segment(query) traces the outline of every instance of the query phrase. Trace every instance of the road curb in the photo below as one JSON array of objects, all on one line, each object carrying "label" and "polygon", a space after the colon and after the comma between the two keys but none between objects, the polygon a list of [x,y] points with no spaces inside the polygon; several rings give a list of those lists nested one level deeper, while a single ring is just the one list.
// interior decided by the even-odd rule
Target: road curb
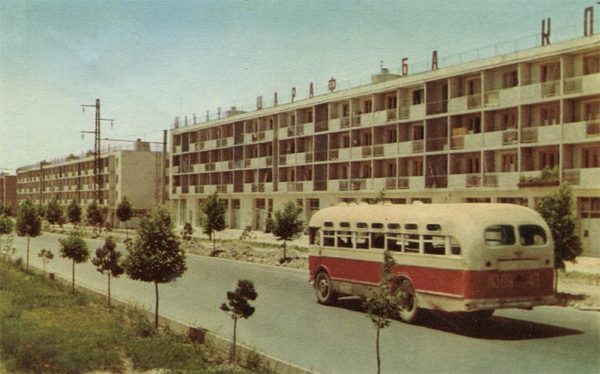
[{"label": "road curb", "polygon": [[[319,374],[313,370],[306,369],[266,353],[262,352],[242,343],[237,343],[237,358],[240,365],[246,368],[259,370],[266,373],[289,374]],[[232,343],[230,339],[220,336],[200,326],[193,326],[178,320],[159,314],[159,326],[167,328],[175,332],[186,336],[195,343],[202,344],[213,349],[220,359],[224,361],[228,361]],[[111,299],[112,305],[128,308],[134,308],[142,313],[152,322],[154,318],[154,312],[125,300],[113,296]],[[94,296],[104,297],[108,296],[101,291],[86,287],[76,282],[74,287],[80,292]],[[52,278],[66,286],[70,287],[73,281],[54,273],[46,273]],[[30,265],[30,271],[38,274],[42,274],[42,270],[35,266]]]}]

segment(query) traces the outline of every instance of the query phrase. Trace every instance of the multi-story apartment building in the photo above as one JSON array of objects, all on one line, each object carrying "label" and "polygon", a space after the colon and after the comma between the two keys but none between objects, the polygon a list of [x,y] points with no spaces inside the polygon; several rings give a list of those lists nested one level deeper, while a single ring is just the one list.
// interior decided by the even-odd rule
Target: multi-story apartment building
[{"label": "multi-story apartment building", "polygon": [[375,198],[381,191],[395,203],[409,203],[415,200],[438,203],[455,202],[503,202],[534,206],[537,199],[553,191],[559,183],[571,184],[576,199],[579,227],[586,255],[600,256],[600,36],[594,35],[418,74],[402,76],[383,73],[373,77],[372,84],[246,113],[234,112],[225,118],[172,129],[171,198],[179,222],[198,224],[202,200],[215,190],[228,204],[229,227],[262,229],[269,214],[287,201],[297,201],[303,208],[305,220],[318,209],[346,201],[359,201]]},{"label": "multi-story apartment building", "polygon": [[[101,198],[98,205],[107,209],[109,221],[116,224],[115,212],[118,205],[125,195],[136,211],[141,212],[149,210],[161,203],[161,177],[164,171],[162,165],[163,153],[151,151],[149,143],[138,140],[131,149],[121,148],[117,150],[113,149],[101,154]],[[94,154],[90,152],[80,157],[72,155],[49,162],[43,161],[34,165],[22,167],[17,170],[17,195],[19,203],[27,199],[37,204],[46,204],[53,199],[57,198],[61,205],[66,206],[73,200],[85,206],[91,203],[95,197]]]},{"label": "multi-story apartment building", "polygon": [[0,206],[5,205],[11,206],[13,210],[16,214],[17,205],[16,182],[16,176],[5,173],[0,173]]}]

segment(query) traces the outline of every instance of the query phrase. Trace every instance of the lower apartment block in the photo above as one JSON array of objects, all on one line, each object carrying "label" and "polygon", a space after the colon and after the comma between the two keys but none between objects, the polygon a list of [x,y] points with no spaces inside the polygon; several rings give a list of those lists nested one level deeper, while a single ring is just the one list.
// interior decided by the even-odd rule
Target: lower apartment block
[{"label": "lower apartment block", "polygon": [[[100,170],[100,185],[101,197],[98,202],[100,206],[107,210],[109,222],[114,225],[119,222],[115,216],[116,208],[125,196],[137,212],[144,212],[150,210],[160,203],[161,177],[163,172],[162,163],[162,152],[151,152],[149,143],[139,141],[129,150],[123,148],[106,152],[101,155]],[[28,199],[36,204],[46,204],[56,198],[62,206],[66,207],[73,200],[77,201],[82,207],[85,214],[85,207],[95,199],[95,190],[94,159],[93,152],[81,157],[71,155],[65,158],[19,168],[17,172],[17,196],[19,204],[24,200]]]},{"label": "lower apartment block", "polygon": [[370,201],[382,193],[393,202],[403,204],[418,200],[428,203],[473,202],[513,203],[534,207],[537,199],[552,192],[561,182],[571,185],[575,196],[579,228],[586,255],[600,257],[600,36],[594,35],[414,75],[398,76],[384,71],[374,76],[372,84],[245,113],[234,110],[222,119],[171,129],[172,150],[170,162],[170,197],[178,222],[199,225],[202,201],[215,190],[228,204],[228,227],[263,229],[270,214],[289,200],[302,205],[305,221],[318,209],[344,202]]}]

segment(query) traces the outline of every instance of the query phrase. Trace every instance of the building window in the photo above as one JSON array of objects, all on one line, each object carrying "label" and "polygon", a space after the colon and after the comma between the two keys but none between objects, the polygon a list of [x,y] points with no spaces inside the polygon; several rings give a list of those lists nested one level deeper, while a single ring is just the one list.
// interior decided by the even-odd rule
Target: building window
[{"label": "building window", "polygon": [[413,105],[418,105],[423,103],[424,101],[424,89],[421,89],[413,91]]},{"label": "building window", "polygon": [[372,111],[372,101],[370,100],[365,100],[363,103],[364,113],[371,113]]},{"label": "building window", "polygon": [[582,149],[582,168],[596,168],[600,167],[600,146],[594,146]]},{"label": "building window", "polygon": [[588,56],[584,58],[584,75],[600,73],[600,55],[596,55],[592,56]]},{"label": "building window", "polygon": [[514,87],[518,85],[518,73],[515,69],[514,71],[506,72],[502,74],[502,88],[507,88]]},{"label": "building window", "polygon": [[581,218],[600,218],[600,198],[596,197],[578,197],[578,203],[580,215]]},{"label": "building window", "polygon": [[314,211],[316,211],[320,209],[319,199],[307,199],[308,201],[309,210]]}]

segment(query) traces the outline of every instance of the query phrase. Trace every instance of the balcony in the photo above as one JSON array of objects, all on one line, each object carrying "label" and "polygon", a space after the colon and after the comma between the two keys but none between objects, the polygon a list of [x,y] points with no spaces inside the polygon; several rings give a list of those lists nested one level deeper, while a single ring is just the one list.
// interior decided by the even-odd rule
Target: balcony
[{"label": "balcony", "polygon": [[448,110],[448,101],[446,100],[439,100],[441,101],[428,102],[427,105],[427,115],[433,115],[437,114],[446,113]]},{"label": "balcony", "polygon": [[565,95],[574,94],[595,94],[600,86],[600,73],[593,74],[587,75],[568,78],[564,79],[564,86],[563,90]]},{"label": "balcony", "polygon": [[517,86],[499,90],[489,91],[484,94],[484,103],[485,107],[505,107],[514,106],[518,105],[520,97],[520,88]]},{"label": "balcony", "polygon": [[565,169],[563,172],[563,182],[568,184],[575,185],[588,186],[593,188],[600,185],[600,168],[584,168],[580,169]]},{"label": "balcony", "polygon": [[424,140],[414,140],[410,143],[412,143],[412,153],[422,153],[424,150]]},{"label": "balcony", "polygon": [[[375,123],[382,123],[385,121],[377,122],[376,122],[375,113],[366,113],[361,115],[357,125],[371,126],[375,124]],[[355,125],[354,122],[354,116],[353,119],[353,126]]]},{"label": "balcony", "polygon": [[328,127],[330,131],[335,131],[341,129],[341,122],[339,118],[331,118],[328,123]]},{"label": "balcony", "polygon": [[361,121],[362,115],[357,114],[353,114],[351,118],[351,125],[352,127],[356,127],[361,125]]},{"label": "balcony", "polygon": [[351,127],[350,126],[350,117],[346,116],[340,118],[340,128],[342,129]]},{"label": "balcony", "polygon": [[518,130],[514,129],[509,129],[502,132],[502,144],[505,145],[509,145],[516,144],[518,141]]},{"label": "balcony", "polygon": [[445,137],[439,137],[441,138],[437,138],[429,139],[427,141],[427,151],[431,152],[432,151],[444,151],[448,150],[448,139]]},{"label": "balcony", "polygon": [[402,120],[411,118],[410,117],[410,108],[408,107],[400,107],[398,110],[398,119]]},{"label": "balcony", "polygon": [[462,189],[467,188],[480,187],[482,183],[482,179],[480,173],[474,174],[453,174],[448,176],[448,188],[453,189]]},{"label": "balcony", "polygon": [[521,143],[524,144],[534,143],[538,142],[538,127],[527,127],[521,129]]},{"label": "balcony", "polygon": [[[328,131],[329,127],[329,122],[325,120],[326,121],[319,121],[315,123],[314,127],[314,132],[322,132],[327,131]],[[307,134],[305,135],[311,135],[313,132],[313,131],[307,131]]]},{"label": "balcony", "polygon": [[550,98],[557,96],[560,92],[560,83],[559,79],[554,81],[549,81],[540,83],[536,83],[527,85],[521,87],[520,95],[521,103],[524,104],[531,103],[539,101],[543,99]]},{"label": "balcony", "polygon": [[425,116],[425,104],[416,104],[418,105],[413,105],[409,107],[409,119],[412,120],[423,119]]},{"label": "balcony", "polygon": [[395,108],[393,109],[388,109],[386,112],[386,122],[392,122],[397,120],[398,118],[396,109]]}]

